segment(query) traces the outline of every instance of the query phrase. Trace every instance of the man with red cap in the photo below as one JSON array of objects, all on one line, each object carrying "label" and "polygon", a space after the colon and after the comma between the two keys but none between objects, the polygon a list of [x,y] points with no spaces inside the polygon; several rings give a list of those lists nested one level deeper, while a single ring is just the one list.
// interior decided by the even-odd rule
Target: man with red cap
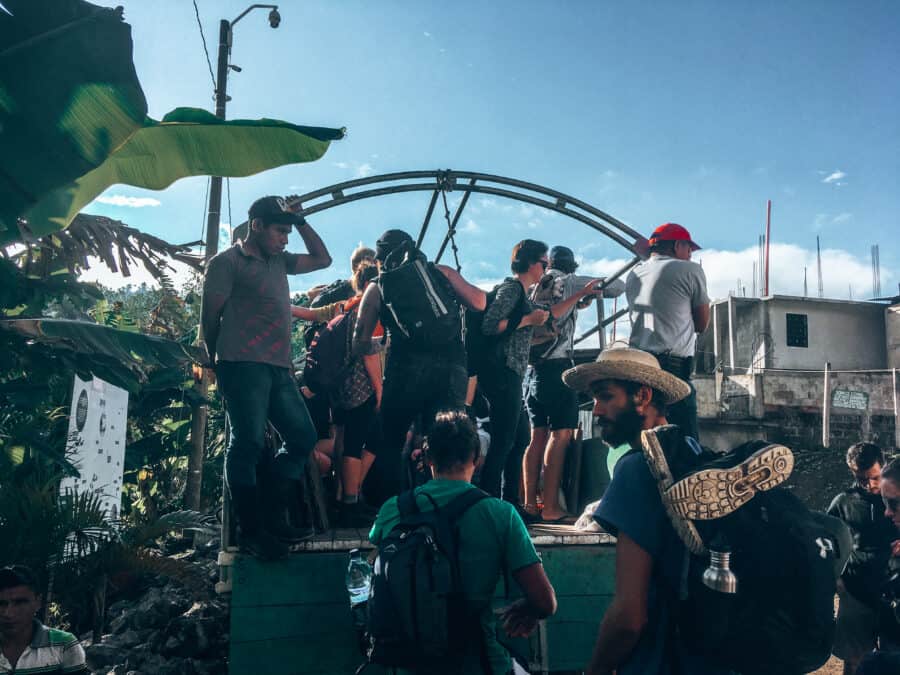
[{"label": "man with red cap", "polygon": [[[630,272],[626,281],[626,292],[632,325],[630,346],[649,352],[656,356],[662,368],[689,383],[692,374],[696,335],[703,332],[709,323],[710,313],[705,274],[699,264],[691,262],[691,253],[701,248],[692,240],[687,229],[675,223],[665,223],[655,229],[649,240],[651,254],[649,259],[640,263]],[[690,395],[670,408],[668,418],[671,423],[678,424],[686,435],[698,437],[696,394],[692,384]]]}]

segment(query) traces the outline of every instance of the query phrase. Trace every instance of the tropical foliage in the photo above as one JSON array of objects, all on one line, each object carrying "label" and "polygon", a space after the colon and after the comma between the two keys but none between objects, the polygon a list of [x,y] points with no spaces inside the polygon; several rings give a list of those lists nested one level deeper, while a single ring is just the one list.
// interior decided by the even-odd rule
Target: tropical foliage
[{"label": "tropical foliage", "polygon": [[[196,513],[180,511],[190,440],[191,405],[199,400],[190,374],[199,308],[196,278],[177,291],[167,275],[171,258],[194,264],[185,247],[174,246],[107,219],[79,217],[65,236],[51,235],[27,247],[22,244],[0,248],[0,271],[10,283],[0,285],[0,331],[6,348],[0,352],[0,542],[0,564],[23,562],[41,571],[60,621],[81,630],[94,626],[106,587],[114,590],[146,570],[189,580],[191,568],[161,556],[157,540],[171,531],[207,527],[210,522]],[[108,522],[93,494],[59,495],[59,480],[75,471],[66,455],[70,400],[74,374],[86,379],[96,376],[130,391],[125,463],[123,521]],[[125,271],[140,265],[160,280],[159,288],[142,287],[113,291],[78,282],[74,276],[94,260]],[[220,499],[223,430],[221,409],[213,402],[204,485],[204,508],[215,513]]]}]

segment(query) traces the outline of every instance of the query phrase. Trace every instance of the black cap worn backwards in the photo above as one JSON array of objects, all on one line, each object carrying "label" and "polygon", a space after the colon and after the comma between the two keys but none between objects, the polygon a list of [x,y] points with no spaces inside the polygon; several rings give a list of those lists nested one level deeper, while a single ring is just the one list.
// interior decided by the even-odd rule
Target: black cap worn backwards
[{"label": "black cap worn backwards", "polygon": [[578,265],[575,259],[574,253],[569,247],[558,245],[551,248],[549,255],[551,267],[564,271],[571,272],[577,269]]},{"label": "black cap worn backwards", "polygon": [[266,196],[255,201],[251,206],[248,212],[248,220],[261,219],[265,225],[276,224],[302,224],[306,220],[300,215],[287,210],[287,202],[282,197],[274,196]]},{"label": "black cap worn backwards", "polygon": [[383,263],[391,253],[402,246],[410,248],[414,248],[415,243],[412,238],[407,232],[397,229],[391,229],[384,232],[379,238],[376,243],[376,259]]}]

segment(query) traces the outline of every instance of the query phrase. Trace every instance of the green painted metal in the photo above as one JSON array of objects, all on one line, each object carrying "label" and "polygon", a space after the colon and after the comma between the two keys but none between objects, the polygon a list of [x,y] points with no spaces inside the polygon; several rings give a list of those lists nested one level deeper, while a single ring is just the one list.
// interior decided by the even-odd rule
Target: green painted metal
[{"label": "green painted metal", "polygon": [[[229,671],[232,675],[255,675],[259,673],[278,675],[344,675],[353,672],[362,661],[347,602],[344,580],[347,551],[301,552],[283,561],[266,563],[241,555],[236,556],[232,572],[231,647]],[[614,546],[608,545],[558,545],[538,548],[548,575],[557,592],[559,610],[529,642],[516,644],[516,651],[529,650],[532,672],[556,672],[580,670],[588,660],[601,619],[613,595],[615,564]],[[507,585],[502,581],[498,586],[495,605],[508,603]],[[373,666],[366,670],[366,675],[380,675]],[[519,594],[511,581],[510,596]]]}]

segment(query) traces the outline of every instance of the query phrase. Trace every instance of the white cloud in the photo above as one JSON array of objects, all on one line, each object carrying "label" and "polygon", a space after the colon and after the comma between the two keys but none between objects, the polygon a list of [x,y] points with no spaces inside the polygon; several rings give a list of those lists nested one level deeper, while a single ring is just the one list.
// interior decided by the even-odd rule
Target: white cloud
[{"label": "white cloud", "polygon": [[[834,183],[837,185],[844,185],[840,181],[845,178],[847,174],[840,170],[835,170],[824,177],[821,182],[828,184]],[[820,172],[820,174],[824,174],[826,172]]]},{"label": "white cloud", "polygon": [[[694,254],[693,260],[701,263],[706,276],[709,294],[712,299],[722,299],[735,292],[739,277],[749,297],[753,289],[753,267],[759,255],[756,246],[737,251],[705,249]],[[770,250],[770,294],[803,296],[804,266],[807,272],[808,295],[816,298],[818,294],[816,251],[792,244],[773,243]],[[843,249],[823,249],[822,254],[823,284],[825,298],[847,299],[852,286],[855,300],[871,297],[871,266],[869,260],[860,258]],[[585,258],[580,261],[579,275],[600,277],[608,276],[616,272],[626,264],[627,258],[604,258],[595,259]],[[577,331],[578,336],[596,324],[596,314],[592,309],[580,312]],[[631,330],[627,316],[617,321],[616,340],[626,338]],[[896,274],[882,268],[882,287],[894,287]],[[597,346],[596,338],[590,338],[579,346]],[[606,315],[611,315],[613,304],[607,300]],[[618,308],[623,308],[624,297],[619,297]],[[607,326],[607,338],[611,337],[611,327]],[[585,247],[582,252],[588,251],[590,247]]]},{"label": "white cloud", "polygon": [[430,38],[432,37],[432,34],[430,32],[426,31],[424,31],[423,34],[425,37]]},{"label": "white cloud", "polygon": [[[138,263],[129,266],[131,275],[127,277],[118,272],[114,273],[98,258],[88,257],[89,268],[79,275],[79,281],[90,283],[94,282],[115,290],[131,285],[136,286],[143,284],[153,287],[159,286],[155,279]],[[170,265],[175,269],[167,274],[172,281],[176,290],[180,289],[189,282],[193,274],[193,270],[188,266],[178,261],[170,260]]]},{"label": "white cloud", "polygon": [[[770,250],[770,294],[802,296],[804,269],[806,267],[808,295],[817,297],[817,265],[815,249],[808,249],[792,244],[773,243]],[[739,251],[720,251],[709,249],[698,252],[693,259],[701,262],[707,278],[710,298],[723,298],[736,290],[738,277],[746,288],[748,297],[752,293],[753,279],[753,264],[759,255],[755,246]],[[822,254],[823,284],[825,297],[847,299],[849,285],[856,289],[857,297],[869,297],[871,290],[871,265],[869,260],[860,258],[847,251],[839,249],[823,249]],[[882,284],[892,284],[894,275],[888,270],[882,269]]]},{"label": "white cloud", "polygon": [[474,233],[480,233],[482,230],[481,226],[471,218],[467,218],[463,226],[457,229],[461,232],[476,234]]},{"label": "white cloud", "polygon": [[122,207],[132,208],[155,207],[160,206],[161,202],[155,198],[143,197],[131,197],[123,195],[110,195],[97,197],[94,201],[99,203]]},{"label": "white cloud", "polygon": [[333,162],[334,167],[344,170],[353,170],[353,178],[364,178],[373,174],[374,170],[371,164],[367,162],[352,161]]},{"label": "white cloud", "polygon": [[843,224],[848,222],[853,219],[853,214],[848,212],[844,212],[835,216],[831,221],[835,224]]},{"label": "white cloud", "polygon": [[853,220],[853,214],[848,212],[844,212],[834,215],[826,213],[817,213],[814,218],[813,226],[816,231],[830,225],[843,225]]}]

